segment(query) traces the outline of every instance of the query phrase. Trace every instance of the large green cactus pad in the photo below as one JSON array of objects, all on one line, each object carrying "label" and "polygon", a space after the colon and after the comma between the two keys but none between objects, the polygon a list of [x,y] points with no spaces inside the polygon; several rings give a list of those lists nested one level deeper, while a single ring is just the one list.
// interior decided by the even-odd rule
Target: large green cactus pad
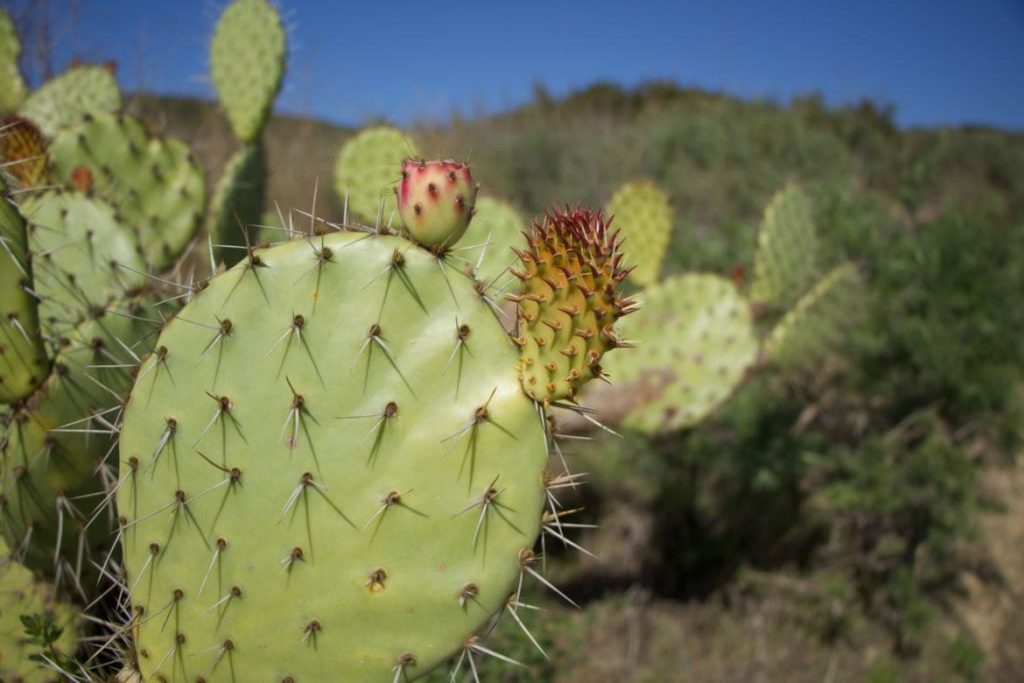
[{"label": "large green cactus pad", "polygon": [[158,343],[166,352],[145,362],[126,409],[121,448],[120,514],[124,516],[125,557],[132,608],[142,616],[136,635],[144,679],[163,676],[172,681],[291,680],[391,681],[400,662],[402,677],[417,678],[460,649],[464,641],[504,606],[521,571],[520,552],[532,547],[540,526],[546,453],[543,427],[536,406],[522,394],[514,369],[518,355],[496,318],[468,280],[453,269],[443,274],[434,255],[398,237],[344,232],[262,249],[210,283],[164,330]]},{"label": "large green cactus pad", "polygon": [[247,242],[244,230],[248,231],[250,245],[257,243],[257,229],[252,227],[261,222],[264,197],[264,185],[266,173],[264,156],[261,145],[246,145],[233,155],[227,164],[213,196],[207,219],[207,228],[215,244],[220,247],[221,260],[230,266],[245,256]]},{"label": "large green cactus pad", "polygon": [[37,124],[46,136],[52,137],[65,128],[75,125],[85,116],[119,111],[121,104],[121,94],[114,76],[108,68],[102,66],[84,65],[73,67],[61,75],[45,83],[24,101],[19,113]]},{"label": "large green cactus pad", "polygon": [[858,296],[861,291],[859,274],[854,264],[846,263],[835,268],[805,294],[783,317],[774,327],[765,342],[765,349],[768,360],[787,370],[798,370],[811,368],[820,362],[823,355],[841,345],[843,332],[849,329],[860,313]]},{"label": "large green cactus pad", "polygon": [[649,181],[635,181],[626,184],[617,190],[609,202],[605,211],[625,239],[624,247],[628,252],[635,267],[630,274],[631,280],[642,286],[652,285],[658,280],[662,262],[670,240],[673,224],[673,212],[666,194],[656,185]]},{"label": "large green cactus pad", "polygon": [[82,577],[94,574],[89,559],[102,563],[112,535],[109,513],[99,514],[83,536],[83,529],[99,504],[107,483],[98,470],[106,457],[110,468],[116,463],[116,425],[121,396],[127,393],[136,357],[147,353],[156,327],[157,317],[131,300],[119,303],[58,340],[54,369],[42,387],[26,400],[11,407],[3,417],[0,481],[0,531],[28,567],[53,577],[59,563],[63,579],[80,592],[89,593],[96,585]]},{"label": "large green cactus pad", "polygon": [[508,269],[518,262],[512,248],[526,246],[523,234],[527,227],[514,207],[504,201],[489,197],[479,197],[476,201],[476,211],[463,244],[474,248],[467,251],[464,256],[472,265],[477,278],[499,290],[513,280]]},{"label": "large green cactus pad", "polygon": [[346,203],[349,214],[372,224],[379,220],[384,225],[392,224],[396,229],[401,225],[397,214],[394,190],[399,180],[399,169],[404,158],[417,157],[418,153],[412,141],[401,131],[390,127],[380,126],[364,130],[345,142],[341,148],[335,166],[335,188],[342,202]]},{"label": "large green cactus pad", "polygon": [[638,352],[630,354],[611,354],[604,367],[618,387],[625,385],[639,401],[625,417],[624,424],[639,431],[658,432],[689,427],[704,419],[734,391],[757,358],[758,352],[749,306],[730,281],[712,274],[689,274],[670,278],[642,293],[640,311],[624,319],[619,330],[625,338],[638,340]]},{"label": "large green cactus pad", "polygon": [[197,232],[205,202],[204,174],[185,144],[178,140],[150,137],[140,123],[128,117],[99,114],[87,118],[57,136],[51,147],[55,178],[60,183],[70,185],[77,168],[84,167],[91,173],[94,190],[117,207],[125,222],[135,232],[149,264],[159,270],[173,263]]},{"label": "large green cactus pad", "polygon": [[272,103],[280,88],[285,66],[285,33],[276,9],[264,0],[235,0],[225,10],[217,24],[211,44],[211,71],[213,83],[236,136],[245,143],[252,143],[256,141],[266,121]]},{"label": "large green cactus pad", "polygon": [[817,237],[809,199],[799,187],[790,185],[776,194],[766,209],[758,235],[758,244],[755,259],[753,279],[750,295],[755,302],[786,308],[793,304],[815,281],[818,275],[817,250]]},{"label": "large green cactus pad", "polygon": [[42,298],[40,313],[43,330],[49,334],[68,334],[71,328],[94,310],[103,310],[113,301],[121,298],[144,282],[145,263],[135,247],[129,231],[120,221],[113,208],[102,200],[74,191],[52,190],[26,198],[21,208],[29,224],[29,241],[33,254],[35,290]]},{"label": "large green cactus pad", "polygon": [[28,291],[32,281],[32,266],[29,254],[25,222],[14,205],[5,197],[0,197],[0,403],[10,403],[26,396],[39,385],[48,372],[48,361],[40,332],[37,301]]},{"label": "large green cactus pad", "polygon": [[31,571],[17,563],[9,555],[7,546],[0,539],[0,680],[16,683],[57,683],[64,679],[51,670],[44,668],[42,664],[29,659],[30,655],[38,653],[40,648],[27,642],[24,625],[21,620],[22,615],[52,617],[55,625],[63,632],[54,644],[55,649],[62,654],[72,655],[77,646],[73,607],[57,599],[52,586],[35,580]]},{"label": "large green cactus pad", "polygon": [[27,87],[19,69],[18,63],[21,47],[15,26],[6,12],[0,9],[0,114],[15,110],[24,98],[27,92]]}]

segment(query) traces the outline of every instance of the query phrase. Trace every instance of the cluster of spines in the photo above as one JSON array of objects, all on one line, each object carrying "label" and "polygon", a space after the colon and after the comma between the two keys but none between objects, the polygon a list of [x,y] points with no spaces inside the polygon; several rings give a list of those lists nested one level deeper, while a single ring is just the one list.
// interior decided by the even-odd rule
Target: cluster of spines
[{"label": "cluster of spines", "polygon": [[522,284],[520,292],[508,297],[518,304],[518,334],[512,339],[521,349],[520,377],[523,388],[528,396],[545,404],[563,399],[574,400],[579,388],[589,380],[604,377],[600,362],[606,351],[630,344],[620,339],[614,327],[616,320],[634,310],[634,302],[622,296],[618,288],[631,270],[623,266],[618,234],[613,232],[600,211],[556,209],[534,223],[532,229],[526,233],[527,250],[516,250],[524,269],[510,271]]}]

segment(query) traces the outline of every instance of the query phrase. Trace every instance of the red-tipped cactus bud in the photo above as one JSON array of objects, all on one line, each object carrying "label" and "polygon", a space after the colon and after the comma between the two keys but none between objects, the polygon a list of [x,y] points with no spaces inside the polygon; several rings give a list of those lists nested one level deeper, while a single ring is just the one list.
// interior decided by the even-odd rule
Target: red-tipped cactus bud
[{"label": "red-tipped cactus bud", "polygon": [[629,343],[618,338],[613,326],[618,318],[632,311],[633,302],[622,298],[619,288],[630,269],[623,267],[618,236],[609,230],[609,225],[600,212],[587,209],[563,210],[557,208],[534,224],[527,234],[528,250],[517,252],[522,263],[521,292],[513,298],[519,303],[517,343],[521,352],[520,377],[525,393],[535,400],[547,402],[574,398],[579,388],[589,380],[604,377],[599,361],[605,352]]},{"label": "red-tipped cactus bud", "polygon": [[451,248],[464,234],[473,215],[477,189],[468,165],[452,161],[426,161],[407,159],[403,164],[401,181],[397,189],[398,208],[406,230],[412,238],[420,244],[428,247]]}]

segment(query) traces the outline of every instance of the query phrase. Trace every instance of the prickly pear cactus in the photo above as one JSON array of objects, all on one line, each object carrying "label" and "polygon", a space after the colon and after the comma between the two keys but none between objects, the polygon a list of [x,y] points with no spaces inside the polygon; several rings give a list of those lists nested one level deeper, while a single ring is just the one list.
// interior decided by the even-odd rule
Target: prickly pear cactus
[{"label": "prickly pear cactus", "polygon": [[29,95],[20,108],[19,113],[37,124],[47,137],[52,138],[60,131],[81,121],[82,116],[116,112],[121,108],[121,94],[114,76],[110,69],[104,66],[84,65],[74,67],[43,85]]},{"label": "prickly pear cactus", "polygon": [[731,395],[758,357],[758,342],[755,336],[749,305],[729,280],[711,274],[688,274],[667,279],[641,294],[641,311],[622,322],[622,335],[642,340],[638,353],[611,355],[605,369],[617,386],[612,391],[622,394],[623,386],[634,402],[625,408],[624,426],[642,431],[661,432],[692,426],[706,417]]},{"label": "prickly pear cactus", "polygon": [[400,180],[399,169],[404,159],[419,156],[413,142],[403,133],[395,128],[380,126],[364,130],[344,143],[339,153],[335,167],[335,188],[348,213],[373,224],[398,227],[398,217],[394,215],[397,206],[394,191]]},{"label": "prickly pear cactus", "polygon": [[427,162],[423,160],[407,159],[402,164],[401,179],[395,191],[400,215],[406,231],[420,245],[447,250],[463,236],[474,214],[478,185],[473,179],[468,165],[448,160]]},{"label": "prickly pear cactus", "polygon": [[0,9],[0,113],[12,111],[17,108],[24,98],[27,92],[27,88],[18,66],[21,47],[15,26],[6,12]]},{"label": "prickly pear cactus", "polygon": [[13,204],[5,197],[0,197],[0,295],[0,403],[10,403],[25,397],[40,384],[48,373],[49,364],[39,326],[37,301],[30,292],[32,280],[32,263],[29,252],[25,222]]},{"label": "prickly pear cactus", "polygon": [[758,245],[755,259],[753,279],[750,294],[753,301],[787,309],[813,284],[818,276],[817,251],[817,237],[809,200],[799,187],[792,184],[776,194],[766,209],[758,236]]},{"label": "prickly pear cactus", "polygon": [[478,279],[500,290],[513,278],[507,271],[517,260],[512,248],[521,243],[526,226],[516,209],[506,202],[490,197],[478,197],[476,201],[476,210],[469,235],[466,240],[474,248],[466,257],[471,264]]},{"label": "prickly pear cactus", "polygon": [[247,242],[257,243],[256,230],[250,227],[260,223],[264,197],[264,186],[266,174],[265,162],[262,148],[259,144],[243,146],[228,162],[213,196],[207,218],[207,229],[215,244],[220,247],[223,261],[230,267],[244,256]]},{"label": "prickly pear cactus", "polygon": [[636,265],[630,275],[631,280],[642,286],[652,285],[658,280],[662,262],[670,240],[674,217],[667,195],[656,185],[649,181],[635,181],[618,188],[606,207],[606,213],[624,238]]},{"label": "prickly pear cactus", "polygon": [[814,367],[829,350],[841,346],[842,336],[858,318],[859,308],[857,299],[861,290],[859,273],[853,264],[847,263],[835,268],[810,289],[782,318],[774,327],[765,342],[766,358],[785,370],[803,370]]},{"label": "prickly pear cactus", "polygon": [[564,399],[573,399],[580,387],[591,379],[603,377],[601,361],[606,352],[622,345],[614,326],[617,320],[631,311],[633,302],[620,297],[617,292],[618,285],[630,272],[622,265],[616,237],[608,231],[602,213],[582,210],[556,210],[536,222],[527,237],[529,249],[519,252],[523,272],[511,271],[523,284],[520,293],[509,296],[519,304],[518,335],[514,339],[522,354],[519,371],[523,389],[528,396],[545,404]]},{"label": "prickly pear cactus", "polygon": [[148,263],[158,270],[171,265],[198,231],[205,202],[204,175],[187,146],[177,139],[162,139],[149,136],[140,123],[126,116],[96,114],[87,117],[55,138],[51,147],[55,179],[61,184],[71,184],[82,166],[89,171],[95,192],[109,200],[117,208],[136,235]]},{"label": "prickly pear cactus", "polygon": [[63,190],[49,190],[27,198],[21,205],[21,211],[29,223],[29,241],[33,254],[34,288],[42,299],[40,306],[43,329],[49,334],[67,334],[70,328],[95,311],[105,309],[110,302],[123,298],[144,282],[145,262],[135,246],[128,228],[121,223],[114,209],[104,201],[79,192]]},{"label": "prickly pear cactus", "polygon": [[60,654],[71,655],[78,648],[73,607],[57,598],[53,587],[34,578],[31,571],[17,563],[10,557],[6,545],[0,539],[0,680],[12,683],[58,683],[63,679],[53,671],[47,669],[40,663],[29,659],[30,655],[38,654],[41,648],[29,643],[22,620],[23,615],[53,618],[54,625],[62,631],[53,648]]},{"label": "prickly pear cactus", "polygon": [[271,105],[280,87],[285,65],[285,34],[277,10],[265,0],[235,0],[225,10],[217,24],[211,44],[211,71],[213,83],[236,136],[245,143],[255,143],[269,114]]},{"label": "prickly pear cactus", "polygon": [[120,398],[130,387],[130,369],[136,367],[136,358],[148,352],[159,318],[134,300],[119,302],[54,340],[56,352],[52,370],[41,387],[27,398],[10,406],[2,418],[0,440],[0,532],[25,566],[52,577],[81,595],[89,595],[95,588],[93,561],[102,564],[111,542],[113,514],[100,503],[113,476],[117,416],[120,409]]},{"label": "prickly pear cactus", "polygon": [[44,185],[47,177],[47,153],[46,144],[39,129],[31,121],[19,116],[11,116],[0,123],[0,174],[8,179],[10,187],[17,189],[29,189]]},{"label": "prickly pear cactus", "polygon": [[166,327],[157,344],[166,351],[145,361],[125,412],[118,497],[142,674],[177,680],[392,680],[398,672],[412,679],[440,664],[505,605],[540,530],[546,450],[543,424],[533,403],[523,395],[514,372],[516,349],[470,281],[406,239],[361,233],[336,233],[312,240],[297,240],[259,251],[216,279]]}]

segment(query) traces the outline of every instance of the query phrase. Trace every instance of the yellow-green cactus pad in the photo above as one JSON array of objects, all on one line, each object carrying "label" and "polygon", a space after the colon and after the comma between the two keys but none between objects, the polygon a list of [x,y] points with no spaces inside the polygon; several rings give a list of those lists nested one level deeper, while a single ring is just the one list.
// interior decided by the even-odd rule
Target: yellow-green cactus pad
[{"label": "yellow-green cactus pad", "polygon": [[104,66],[85,65],[73,67],[61,75],[45,83],[25,100],[18,113],[37,124],[46,136],[52,138],[65,128],[76,125],[84,116],[116,112],[121,108],[121,94],[114,76],[110,69]]},{"label": "yellow-green cactus pad", "polygon": [[750,295],[753,301],[783,308],[789,307],[813,284],[818,276],[818,242],[809,199],[799,187],[790,185],[775,195],[766,209],[758,235],[758,244],[755,259],[753,279]]},{"label": "yellow-green cactus pad", "polygon": [[117,434],[115,429],[121,401],[119,397],[127,394],[137,357],[148,353],[160,318],[133,300],[113,305],[70,332],[55,339],[56,355],[50,375],[36,392],[8,409],[0,421],[0,533],[28,567],[52,578],[59,576],[63,586],[86,596],[96,589],[92,560],[102,564],[113,538],[112,513],[103,503],[103,495],[115,476]]},{"label": "yellow-green cactus pad", "polygon": [[112,203],[135,234],[148,263],[157,270],[171,265],[197,233],[205,201],[204,174],[186,145],[178,139],[151,137],[137,121],[128,117],[98,114],[87,117],[55,138],[51,147],[55,179],[60,184],[73,185],[76,173],[83,167],[90,172],[94,191]]},{"label": "yellow-green cactus pad", "polygon": [[12,111],[18,107],[27,93],[27,87],[20,71],[18,64],[21,47],[15,26],[6,12],[0,9],[0,113]]},{"label": "yellow-green cactus pad", "polygon": [[10,683],[60,683],[64,678],[29,657],[40,652],[40,647],[29,643],[21,619],[22,615],[52,616],[55,626],[62,629],[61,635],[53,645],[58,653],[71,656],[77,648],[77,636],[75,626],[74,608],[58,599],[52,586],[36,580],[30,570],[19,564],[10,556],[7,546],[0,539],[0,680]]},{"label": "yellow-green cactus pad", "polygon": [[605,212],[613,222],[613,226],[624,238],[624,248],[630,255],[635,266],[630,276],[633,281],[642,286],[650,286],[658,280],[662,262],[670,241],[674,217],[667,195],[656,185],[649,181],[636,181],[626,184],[617,190],[607,205]]},{"label": "yellow-green cactus pad", "polygon": [[419,155],[412,141],[401,131],[391,127],[381,126],[364,130],[345,142],[341,148],[335,166],[335,188],[351,219],[356,218],[374,225],[379,221],[384,226],[393,225],[397,230],[400,221],[396,213],[397,204],[394,192],[401,178],[400,174],[403,160]]},{"label": "yellow-green cactus pad", "polygon": [[525,246],[524,234],[526,225],[515,208],[505,201],[489,197],[478,197],[476,204],[476,212],[465,240],[467,247],[473,247],[465,256],[478,280],[500,290],[513,279],[508,270],[518,261],[513,249]]},{"label": "yellow-green cactus pad", "polygon": [[[260,224],[263,208],[266,171],[262,146],[257,144],[245,146],[233,155],[227,164],[213,196],[207,218],[207,229],[220,253],[220,260],[230,266],[245,256],[247,244],[257,245],[259,230],[253,226]],[[273,236],[279,240],[283,233]]]},{"label": "yellow-green cactus pad", "polygon": [[638,340],[636,353],[613,355],[605,365],[614,385],[640,398],[623,421],[627,427],[648,432],[670,431],[692,426],[706,417],[732,394],[759,355],[749,305],[729,280],[710,274],[688,274],[669,278],[640,295],[640,311],[623,321],[621,332],[626,338]]},{"label": "yellow-green cactus pad", "polygon": [[264,0],[235,0],[225,10],[217,24],[211,44],[211,71],[213,83],[236,136],[245,143],[256,143],[269,114],[272,103],[280,88],[285,66],[286,48],[285,33],[275,7]]},{"label": "yellow-green cactus pad", "polygon": [[768,360],[786,369],[795,370],[811,368],[821,360],[822,356],[841,344],[843,334],[857,318],[860,311],[858,297],[861,292],[861,283],[856,267],[847,262],[835,268],[804,295],[797,302],[774,327],[765,343],[765,349]]},{"label": "yellow-green cactus pad", "polygon": [[25,222],[15,205],[4,196],[0,200],[0,293],[0,403],[11,403],[26,396],[40,384],[48,373],[49,365],[39,325],[37,300],[28,292],[32,282],[32,262],[29,254]]},{"label": "yellow-green cactus pad", "polygon": [[145,281],[145,263],[136,246],[130,232],[110,205],[103,200],[75,191],[49,190],[27,198],[20,207],[28,223],[29,243],[33,253],[34,289],[42,298],[40,312],[43,329],[48,334],[68,334],[73,326],[96,310],[103,310],[113,301],[123,298]]},{"label": "yellow-green cactus pad", "polygon": [[524,272],[510,271],[523,283],[519,293],[508,297],[518,303],[518,336],[513,339],[520,346],[521,356],[519,371],[523,389],[528,396],[545,404],[565,399],[574,399],[579,388],[592,379],[603,377],[601,361],[607,352],[622,345],[614,325],[620,317],[631,312],[633,302],[620,297],[619,286],[629,271],[622,266],[623,255],[614,235],[610,234],[600,211],[556,209],[533,224],[526,236],[528,249],[518,252]]},{"label": "yellow-green cactus pad", "polygon": [[515,374],[516,352],[491,309],[476,293],[473,282],[451,268],[443,273],[436,256],[401,237],[342,231],[262,249],[216,278],[165,327],[158,343],[166,352],[145,361],[124,413],[118,503],[141,673],[144,680],[193,681],[387,681],[419,678],[457,651],[507,603],[540,528],[544,493],[545,433],[535,404],[523,395]]}]

